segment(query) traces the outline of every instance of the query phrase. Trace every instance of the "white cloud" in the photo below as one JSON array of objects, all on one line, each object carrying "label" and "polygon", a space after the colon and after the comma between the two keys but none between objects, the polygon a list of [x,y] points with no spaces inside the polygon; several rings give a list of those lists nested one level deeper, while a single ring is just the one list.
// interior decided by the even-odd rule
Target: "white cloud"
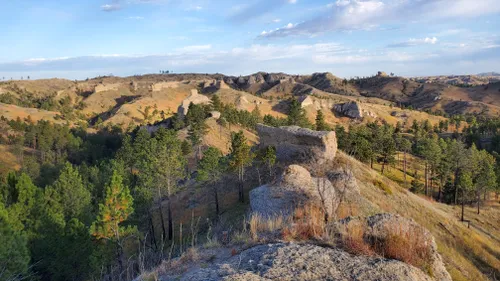
[{"label": "white cloud", "polygon": [[197,52],[209,50],[213,47],[209,44],[205,45],[198,45],[186,46],[179,49],[177,49],[186,52]]},{"label": "white cloud", "polygon": [[391,48],[406,47],[411,47],[421,45],[429,44],[433,45],[437,43],[438,42],[438,38],[436,37],[426,37],[424,38],[411,38],[407,41],[388,45],[387,47]]},{"label": "white cloud", "polygon": [[101,10],[107,12],[111,12],[116,11],[121,9],[121,6],[118,4],[106,4],[101,6]]},{"label": "white cloud", "polygon": [[275,19],[273,19],[272,22],[277,23],[281,22],[281,19],[277,18]]},{"label": "white cloud", "polygon": [[134,20],[142,20],[145,18],[141,16],[129,16],[131,17],[127,17],[127,19]]},{"label": "white cloud", "polygon": [[498,5],[498,0],[338,0],[326,5],[326,10],[312,18],[297,25],[291,30],[280,29],[273,32],[268,32],[264,37],[270,38],[275,37],[281,37],[295,35],[305,35],[310,36],[316,34],[332,31],[357,30],[389,23],[408,23],[416,20],[420,22],[456,18],[471,18],[500,12],[500,5]]},{"label": "white cloud", "polygon": [[288,3],[292,4],[296,4],[297,2],[297,0],[287,0],[288,2]]},{"label": "white cloud", "polygon": [[[0,63],[0,75],[8,77],[27,76],[42,77],[56,76],[70,78],[83,78],[112,73],[116,75],[131,75],[139,73],[155,73],[159,69],[168,68],[180,72],[194,72],[209,73],[218,72],[237,75],[263,70],[268,72],[281,71],[292,73],[308,73],[320,71],[330,71],[337,75],[370,75],[381,69],[385,69],[399,74],[403,71],[417,76],[419,68],[426,75],[431,68],[435,72],[440,71],[444,73],[455,72],[459,69],[465,71],[480,72],[479,66],[492,67],[500,62],[500,45],[496,38],[489,40],[454,46],[441,44],[441,49],[430,52],[414,48],[401,51],[393,49],[373,49],[351,48],[335,42],[287,45],[261,44],[223,50],[214,49],[212,45],[194,45],[176,49],[169,53],[144,55],[104,54],[79,57],[40,58],[8,63]],[[482,62],[473,68],[455,68],[458,60]],[[483,43],[488,43],[481,48],[477,48]],[[428,37],[430,42],[434,41],[432,37]],[[417,40],[425,41],[425,37]]]}]

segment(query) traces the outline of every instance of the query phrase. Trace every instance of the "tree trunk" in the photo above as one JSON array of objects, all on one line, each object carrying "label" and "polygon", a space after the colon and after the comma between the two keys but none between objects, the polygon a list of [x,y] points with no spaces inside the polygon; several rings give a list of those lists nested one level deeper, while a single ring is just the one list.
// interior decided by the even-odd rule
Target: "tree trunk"
[{"label": "tree trunk", "polygon": [[426,161],[425,166],[425,173],[424,177],[425,189],[425,195],[428,196],[428,165]]},{"label": "tree trunk", "polygon": [[239,172],[239,201],[242,203],[244,203],[244,197],[243,180],[243,168],[241,168]]},{"label": "tree trunk", "polygon": [[461,201],[462,205],[461,220],[463,223],[464,219],[464,213],[465,197],[465,192],[462,188],[462,203]]},{"label": "tree trunk", "polygon": [[477,194],[477,214],[480,214],[480,191],[478,191]]},{"label": "tree trunk", "polygon": [[214,194],[215,204],[216,208],[216,212],[217,220],[218,220],[220,213],[219,205],[219,201],[217,187],[215,187],[213,188]]},{"label": "tree trunk", "polygon": [[383,161],[382,164],[381,173],[384,174],[385,165],[385,161]]},{"label": "tree trunk", "polygon": [[173,221],[172,214],[171,203],[171,199],[169,195],[168,202],[168,237],[169,241],[171,241],[173,237]]},{"label": "tree trunk", "polygon": [[407,165],[406,150],[404,153],[404,168],[403,166],[404,174],[404,178],[405,188],[407,185]]},{"label": "tree trunk", "polygon": [[455,205],[459,204],[458,203],[458,174],[459,172],[457,168],[455,171],[454,184],[455,192],[454,197]]},{"label": "tree trunk", "polygon": [[159,210],[161,223],[162,229],[162,241],[166,241],[165,240],[167,236],[165,235],[167,234],[165,225],[164,220],[163,213],[162,202],[160,199],[159,206]]},{"label": "tree trunk", "polygon": [[153,215],[149,212],[148,212],[151,230],[150,229],[151,233],[151,238],[152,244],[153,244],[155,249],[159,248],[157,246],[157,244],[155,234],[155,230],[153,221],[152,216]]}]

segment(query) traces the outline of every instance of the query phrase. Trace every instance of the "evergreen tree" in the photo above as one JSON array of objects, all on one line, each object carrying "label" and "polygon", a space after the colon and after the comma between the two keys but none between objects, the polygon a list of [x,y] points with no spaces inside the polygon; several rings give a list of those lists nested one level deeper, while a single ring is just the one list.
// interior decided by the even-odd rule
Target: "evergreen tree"
[{"label": "evergreen tree", "polygon": [[59,177],[52,186],[58,197],[57,199],[60,205],[62,206],[64,214],[67,219],[76,218],[82,219],[88,212],[90,207],[91,195],[89,190],[84,185],[81,177],[77,169],[75,169],[70,163],[66,163],[61,172]]},{"label": "evergreen tree", "polygon": [[106,193],[104,201],[99,204],[99,212],[96,221],[91,225],[90,232],[97,240],[104,239],[111,240],[116,244],[118,261],[120,268],[120,272],[123,272],[124,254],[124,246],[123,242],[125,237],[133,232],[135,228],[122,226],[122,225],[134,211],[133,206],[133,200],[129,188],[123,185],[122,178],[117,172],[114,172],[109,185],[106,188]]},{"label": "evergreen tree", "polygon": [[9,217],[9,215],[4,205],[0,201],[0,280],[22,280],[24,275],[27,273],[30,259],[29,252],[27,246],[27,240],[25,235],[21,232],[13,227]]},{"label": "evergreen tree", "polygon": [[321,110],[317,110],[317,113],[315,121],[315,129],[318,131],[328,131],[332,129],[326,124],[326,123],[324,119],[324,115],[322,111]]},{"label": "evergreen tree", "polygon": [[243,203],[244,201],[244,187],[243,189],[244,180],[245,168],[250,165],[254,157],[251,151],[250,147],[247,143],[247,140],[242,131],[231,134],[231,146],[230,161],[229,163],[231,168],[237,172],[239,183],[239,187],[238,191],[239,195],[239,201]]},{"label": "evergreen tree", "polygon": [[216,208],[216,216],[218,217],[220,213],[219,203],[218,182],[221,178],[225,169],[224,170],[224,166],[222,152],[218,149],[214,147],[209,147],[204,153],[201,159],[198,164],[198,171],[197,180],[203,182],[207,183],[212,189],[213,194]]},{"label": "evergreen tree", "polygon": [[273,169],[276,162],[276,148],[273,146],[267,146],[261,158],[263,162],[267,165],[269,172],[269,178],[271,179],[273,175]]},{"label": "evergreen tree", "polygon": [[300,103],[297,99],[293,98],[290,102],[287,121],[288,125],[294,125],[307,128],[311,127],[311,125],[307,118],[305,114],[305,110],[302,107]]}]

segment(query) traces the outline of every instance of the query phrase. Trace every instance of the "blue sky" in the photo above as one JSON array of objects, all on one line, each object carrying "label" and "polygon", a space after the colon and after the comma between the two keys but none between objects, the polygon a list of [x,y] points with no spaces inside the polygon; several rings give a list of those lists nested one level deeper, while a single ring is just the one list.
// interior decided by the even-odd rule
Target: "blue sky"
[{"label": "blue sky", "polygon": [[0,0],[0,24],[3,28],[0,44],[0,79],[17,79],[21,77],[44,78],[56,77],[76,79],[112,74],[122,76],[157,72],[162,69],[177,72],[222,73],[232,75],[244,75],[260,71],[299,74],[328,71],[340,77],[347,77],[371,75],[381,70],[403,76],[414,76],[448,74],[473,74],[486,71],[500,71],[500,0],[256,0],[250,1],[202,0]]}]

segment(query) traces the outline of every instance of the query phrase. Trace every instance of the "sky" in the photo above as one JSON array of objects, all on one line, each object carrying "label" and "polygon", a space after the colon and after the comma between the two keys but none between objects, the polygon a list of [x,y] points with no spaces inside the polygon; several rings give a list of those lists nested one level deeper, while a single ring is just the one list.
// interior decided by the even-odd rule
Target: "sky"
[{"label": "sky", "polygon": [[392,72],[400,76],[409,76],[473,74],[492,71],[500,72],[500,0],[253,0],[15,0],[0,0],[0,24],[3,30],[0,36],[0,79],[52,78],[83,79],[103,75],[128,76],[169,70],[175,73],[221,73],[229,75],[246,75],[260,71],[305,74],[328,71],[339,77],[369,76],[379,71]]}]

